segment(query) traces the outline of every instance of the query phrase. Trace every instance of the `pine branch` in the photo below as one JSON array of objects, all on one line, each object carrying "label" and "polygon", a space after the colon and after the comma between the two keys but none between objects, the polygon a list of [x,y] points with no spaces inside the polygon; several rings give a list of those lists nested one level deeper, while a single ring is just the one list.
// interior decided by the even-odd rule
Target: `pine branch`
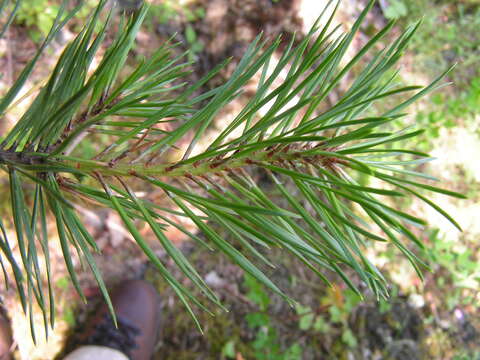
[{"label": "pine branch", "polygon": [[[137,222],[147,224],[178,268],[201,292],[208,301],[221,307],[219,300],[188,260],[164,234],[171,225],[202,245],[217,249],[263,285],[291,301],[261,270],[263,266],[274,266],[267,257],[268,249],[276,247],[297,258],[328,284],[326,272],[336,272],[359,296],[358,281],[368,285],[378,297],[387,295],[387,282],[365,255],[363,248],[371,241],[391,242],[406,256],[422,277],[421,267],[429,268],[404,240],[419,248],[425,247],[413,229],[427,226],[423,219],[387,205],[385,197],[414,196],[435,209],[459,229],[459,223],[422,193],[426,190],[460,198],[465,196],[419,181],[435,179],[414,169],[416,165],[432,160],[427,154],[402,147],[403,140],[421,135],[422,131],[408,128],[390,133],[385,124],[402,121],[407,106],[441,85],[441,80],[448,70],[426,87],[398,85],[392,71],[419,25],[415,23],[382,50],[375,50],[380,40],[393,28],[393,23],[386,24],[349,62],[343,59],[367,14],[375,2],[371,0],[347,34],[339,34],[338,28],[330,28],[338,2],[322,28],[318,21],[304,38],[290,42],[274,65],[272,56],[279,51],[280,39],[269,42],[257,36],[228,80],[216,88],[201,94],[202,86],[217,74],[225,64],[220,64],[194,85],[185,81],[190,64],[184,54],[174,57],[174,44],[168,41],[126,75],[120,73],[148,9],[147,5],[125,16],[113,42],[95,69],[90,67],[115,15],[104,13],[105,1],[101,1],[82,31],[65,49],[51,75],[30,106],[0,143],[0,169],[9,174],[11,204],[21,263],[17,263],[1,220],[0,249],[4,256],[0,260],[5,275],[9,264],[25,311],[31,315],[34,301],[41,307],[46,327],[54,322],[54,298],[47,241],[47,210],[53,215],[66,266],[76,291],[83,297],[72,260],[72,248],[89,265],[107,302],[111,306],[106,288],[92,255],[98,248],[75,211],[74,202],[84,199],[116,211],[135,240],[166,281],[174,290],[199,327],[192,304],[208,311],[204,303],[170,273],[137,229]],[[231,122],[202,150],[198,146],[222,109],[237,98],[256,74],[261,74],[256,91]],[[44,45],[0,103],[0,114],[8,109],[24,84],[40,54],[65,22],[74,15],[75,11],[64,16],[60,13]],[[132,186],[140,181],[164,192],[171,205],[162,207],[136,195]],[[82,141],[95,141],[96,134],[107,134],[112,141],[88,159],[78,148]],[[282,201],[271,196],[270,189],[263,189],[251,176],[258,169],[266,174]],[[347,75],[354,78],[332,106],[325,106],[325,100]],[[407,99],[376,115],[375,104],[400,95]],[[186,139],[193,134],[180,160],[169,160],[169,152]],[[385,188],[360,185],[355,179],[358,173],[385,183]],[[189,231],[176,218],[189,218],[207,238],[207,242]],[[43,293],[39,256],[44,256],[48,287],[48,301]],[[26,183],[34,184],[33,207],[26,200]],[[346,269],[356,272],[358,279],[353,281]],[[375,224],[382,232],[372,232],[369,224]],[[219,227],[230,235],[227,239],[218,232]],[[331,1],[321,16],[331,11]],[[360,63],[369,54],[366,66]],[[38,242],[43,254],[37,252]],[[100,32],[94,31],[101,22]]]}]

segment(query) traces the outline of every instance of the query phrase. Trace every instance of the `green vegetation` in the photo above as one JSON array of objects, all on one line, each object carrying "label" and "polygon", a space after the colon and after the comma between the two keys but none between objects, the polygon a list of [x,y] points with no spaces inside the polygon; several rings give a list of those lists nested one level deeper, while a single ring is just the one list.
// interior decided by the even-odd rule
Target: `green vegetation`
[{"label": "green vegetation", "polygon": [[[248,290],[247,296],[252,302],[258,306],[259,311],[247,314],[246,319],[249,327],[256,330],[256,335],[254,341],[248,346],[254,350],[254,354],[255,359],[268,360],[280,359],[281,360],[291,360],[302,359],[302,350],[299,344],[293,344],[287,349],[282,348],[278,338],[276,330],[273,325],[271,317],[268,314],[268,307],[270,303],[270,297],[261,284],[252,277],[246,274],[245,279],[245,286]],[[231,343],[227,342],[224,349],[227,350]]]},{"label": "green vegetation", "polygon": [[388,6],[383,7],[384,15],[390,19],[397,19],[405,25],[413,19],[422,19],[422,26],[412,41],[411,49],[416,55],[416,59],[422,66],[422,70],[434,75],[443,69],[455,63],[459,64],[458,68],[451,76],[457,88],[461,91],[469,91],[470,80],[479,76],[480,63],[478,51],[480,40],[480,34],[477,30],[480,26],[480,8],[477,1],[456,1],[442,0],[434,2],[430,0],[388,0]]},{"label": "green vegetation", "polygon": [[[480,76],[472,79],[468,88],[460,92],[454,96],[449,92],[439,92],[430,97],[431,103],[425,110],[420,110],[416,116],[416,122],[426,129],[426,137],[429,139],[435,139],[439,137],[441,129],[449,129],[459,126],[466,126],[476,121],[476,117],[480,112],[479,108],[480,100]],[[427,140],[419,144],[422,151],[430,151],[432,148],[432,142]]]},{"label": "green vegetation", "polygon": [[25,2],[21,5],[16,18],[17,22],[33,29],[30,34],[34,40],[40,40],[40,36],[45,36],[49,31],[55,19],[59,9],[59,6],[52,4],[47,0],[33,0],[35,1]]},{"label": "green vegetation", "polygon": [[171,22],[178,22],[182,20],[190,23],[202,18],[205,16],[205,11],[202,7],[198,7],[193,8],[174,0],[167,0],[159,2],[153,2],[147,15],[146,20],[146,24],[151,31],[152,29],[153,23],[164,24]]},{"label": "green vegetation", "polygon": [[[433,230],[430,235],[431,247],[428,252],[428,256],[432,264],[438,268],[436,272],[442,275],[437,278],[437,286],[440,288],[449,288],[450,285],[453,288],[446,298],[446,304],[449,310],[453,310],[457,305],[467,305],[476,303],[474,297],[480,285],[480,265],[476,258],[476,249],[471,249],[446,240],[438,236],[438,230]],[[466,296],[465,288],[470,290]]]},{"label": "green vegetation", "polygon": [[169,0],[158,3],[153,3],[150,8],[145,21],[145,25],[149,31],[154,32],[157,25],[172,25],[183,23],[185,29],[183,35],[184,38],[189,50],[188,59],[192,61],[196,60],[197,54],[204,49],[204,44],[198,37],[196,32],[192,24],[197,21],[205,17],[205,11],[203,7],[197,6],[188,6],[175,0]]},{"label": "green vegetation", "polygon": [[[36,42],[40,42],[49,32],[55,20],[60,8],[58,1],[46,0],[32,0],[20,2],[20,6],[16,15],[16,22],[27,27],[31,38]],[[91,11],[95,6],[96,1],[92,0],[87,0],[77,14],[77,18],[79,22],[84,22]]]}]

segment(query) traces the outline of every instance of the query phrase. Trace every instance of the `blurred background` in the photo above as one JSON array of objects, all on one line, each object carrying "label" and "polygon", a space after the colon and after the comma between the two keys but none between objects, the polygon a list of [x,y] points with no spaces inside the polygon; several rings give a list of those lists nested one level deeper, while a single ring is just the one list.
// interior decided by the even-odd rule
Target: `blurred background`
[{"label": "blurred background", "polygon": [[[294,308],[270,293],[222,257],[199,248],[172,230],[168,234],[189,257],[211,287],[216,289],[230,313],[217,312],[215,317],[198,312],[206,334],[201,335],[172,292],[150,266],[115,216],[108,211],[85,207],[81,213],[105,255],[96,258],[109,285],[127,278],[144,276],[155,284],[161,293],[165,321],[157,359],[271,359],[280,360],[315,359],[480,359],[480,222],[479,217],[480,155],[480,2],[476,0],[379,0],[365,22],[351,50],[352,55],[391,19],[398,20],[395,29],[383,42],[388,43],[410,24],[422,18],[422,23],[407,52],[401,60],[398,81],[410,85],[426,85],[451,65],[458,64],[445,81],[452,83],[433,93],[409,108],[408,122],[426,130],[420,138],[405,140],[404,147],[432,153],[438,160],[420,165],[418,169],[441,179],[441,187],[467,194],[468,201],[432,195],[433,200],[453,216],[465,230],[460,233],[430,208],[416,200],[405,199],[392,205],[427,219],[431,227],[419,234],[427,246],[420,255],[432,268],[422,283],[406,259],[392,247],[379,244],[366,249],[368,256],[384,273],[391,283],[391,299],[377,301],[367,292],[363,301],[331,274],[327,274],[337,286],[328,288],[298,262],[274,252],[272,256],[280,266],[269,275],[284,290],[301,304]],[[189,79],[193,82],[227,57],[234,58],[221,74],[204,87],[204,91],[219,84],[227,78],[250,42],[260,32],[271,38],[281,35],[285,44],[295,35],[298,40],[308,30],[328,1],[321,0],[150,0],[150,10],[130,60],[130,66],[173,36],[180,42],[178,53],[190,50],[188,57],[194,64]],[[34,347],[30,339],[28,325],[13,290],[0,289],[1,296],[13,322],[18,359],[52,359],[72,345],[72,338],[94,306],[98,294],[90,275],[82,272],[81,281],[91,301],[85,308],[72,291],[59,249],[51,241],[58,309],[56,331],[49,340]],[[52,25],[60,0],[25,0],[14,23],[0,42],[0,94],[4,93],[34,53]],[[42,58],[25,90],[41,86],[65,44],[81,27],[97,1],[88,0],[76,18],[67,26]],[[366,4],[367,0],[342,0],[334,21],[348,29]],[[32,92],[0,122],[0,135],[4,133],[25,109]],[[236,102],[227,106],[211,130],[221,129],[242,106],[241,96]],[[118,5],[130,11],[142,2],[118,0]],[[82,152],[93,154],[98,144],[81,143]],[[0,212],[8,217],[8,198],[1,197]],[[1,175],[0,188],[8,185],[7,179]],[[169,263],[162,249],[157,246],[157,253]],[[337,101],[335,91],[327,100],[331,103]],[[347,87],[344,83],[336,90],[339,95]],[[108,137],[100,137],[99,141],[108,142]],[[38,311],[39,330],[42,321]]]}]

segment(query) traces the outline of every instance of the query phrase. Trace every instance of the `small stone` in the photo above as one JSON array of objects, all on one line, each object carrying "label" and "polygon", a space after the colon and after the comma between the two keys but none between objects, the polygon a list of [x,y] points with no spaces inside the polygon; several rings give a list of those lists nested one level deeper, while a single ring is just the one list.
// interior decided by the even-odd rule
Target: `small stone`
[{"label": "small stone", "polygon": [[423,307],[424,305],[425,307],[425,300],[422,295],[416,294],[410,294],[408,301],[409,305],[410,305],[414,308],[418,309]]},{"label": "small stone", "polygon": [[219,276],[215,271],[212,271],[208,273],[205,278],[205,282],[210,286],[214,287],[215,288],[219,288],[224,287],[226,283],[225,280],[220,277]]}]

